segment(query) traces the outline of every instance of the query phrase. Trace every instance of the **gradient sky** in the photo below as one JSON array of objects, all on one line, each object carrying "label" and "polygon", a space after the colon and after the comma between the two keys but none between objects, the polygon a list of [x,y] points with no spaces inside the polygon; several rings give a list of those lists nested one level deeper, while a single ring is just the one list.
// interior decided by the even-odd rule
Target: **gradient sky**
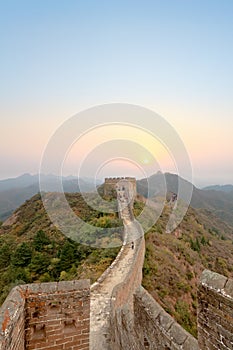
[{"label": "gradient sky", "polygon": [[217,183],[233,183],[233,0],[194,0],[112,1],[46,0],[24,1],[0,0],[0,112],[1,118],[0,161],[1,167],[0,178],[13,177],[26,172],[37,173],[42,153],[49,139],[56,129],[68,118],[86,108],[104,103],[123,102],[140,105],[153,110],[165,118],[177,131],[185,144],[193,165],[194,183],[198,185]]}]

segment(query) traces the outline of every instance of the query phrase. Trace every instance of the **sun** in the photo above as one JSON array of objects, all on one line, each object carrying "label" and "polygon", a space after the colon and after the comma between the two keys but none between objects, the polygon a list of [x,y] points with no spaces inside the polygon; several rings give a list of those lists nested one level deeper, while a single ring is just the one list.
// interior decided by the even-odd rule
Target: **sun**
[{"label": "sun", "polygon": [[143,164],[147,165],[148,163],[149,165],[150,161],[148,158],[144,158],[143,160]]}]

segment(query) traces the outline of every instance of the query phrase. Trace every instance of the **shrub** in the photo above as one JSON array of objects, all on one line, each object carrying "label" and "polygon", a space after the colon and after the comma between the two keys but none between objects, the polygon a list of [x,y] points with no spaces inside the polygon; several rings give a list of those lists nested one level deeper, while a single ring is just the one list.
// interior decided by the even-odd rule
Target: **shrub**
[{"label": "shrub", "polygon": [[13,255],[11,260],[13,265],[15,266],[19,266],[23,267],[27,266],[30,262],[31,261],[32,253],[31,249],[28,243],[22,242],[24,243],[20,244]]},{"label": "shrub", "polygon": [[37,232],[33,239],[33,245],[36,251],[41,252],[43,249],[45,245],[49,245],[51,243],[49,238],[43,230],[41,230]]}]

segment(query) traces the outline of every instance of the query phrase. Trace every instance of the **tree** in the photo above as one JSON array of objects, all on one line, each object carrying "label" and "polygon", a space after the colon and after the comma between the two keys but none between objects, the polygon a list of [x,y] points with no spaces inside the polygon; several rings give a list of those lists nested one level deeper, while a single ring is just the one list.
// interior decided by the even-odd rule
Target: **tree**
[{"label": "tree", "polygon": [[31,282],[31,278],[29,269],[28,268],[18,267],[14,269],[14,273],[12,275],[12,280],[15,285],[27,283]]},{"label": "tree", "polygon": [[0,268],[4,268],[8,266],[10,262],[10,258],[11,254],[9,247],[7,244],[3,244],[0,249]]},{"label": "tree", "polygon": [[62,270],[67,271],[72,265],[72,263],[74,263],[76,259],[76,248],[74,243],[68,240],[69,241],[66,241],[62,249],[60,256],[60,266],[62,272]]},{"label": "tree", "polygon": [[40,253],[37,253],[32,257],[31,262],[29,266],[30,270],[37,273],[38,274],[42,274],[46,272],[48,267],[50,263],[50,260],[48,256],[44,254]]},{"label": "tree", "polygon": [[61,271],[59,279],[60,281],[64,281],[68,279],[68,275],[66,271]]},{"label": "tree", "polygon": [[27,266],[30,262],[31,261],[32,253],[30,246],[29,247],[28,243],[23,242],[16,250],[13,255],[12,258],[12,264],[15,266],[19,266],[23,267]]},{"label": "tree", "polygon": [[198,239],[197,237],[195,241],[194,242],[191,238],[190,241],[190,245],[191,249],[195,251],[200,252],[200,244]]},{"label": "tree", "polygon": [[35,249],[36,250],[40,252],[42,251],[45,245],[49,245],[51,243],[49,238],[46,233],[42,230],[39,230],[34,237],[33,241],[33,245]]}]

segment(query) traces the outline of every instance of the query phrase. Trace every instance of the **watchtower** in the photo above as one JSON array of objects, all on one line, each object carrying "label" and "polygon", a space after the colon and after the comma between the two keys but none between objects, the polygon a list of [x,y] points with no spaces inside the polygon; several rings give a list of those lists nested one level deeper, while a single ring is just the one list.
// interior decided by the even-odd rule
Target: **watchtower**
[{"label": "watchtower", "polygon": [[114,177],[112,178],[105,178],[104,189],[104,195],[109,197],[113,197],[115,198],[117,197],[117,193],[116,192],[117,188],[124,186],[124,183],[129,187],[131,192],[133,193],[133,197],[135,198],[136,194],[136,179],[132,177]]}]

